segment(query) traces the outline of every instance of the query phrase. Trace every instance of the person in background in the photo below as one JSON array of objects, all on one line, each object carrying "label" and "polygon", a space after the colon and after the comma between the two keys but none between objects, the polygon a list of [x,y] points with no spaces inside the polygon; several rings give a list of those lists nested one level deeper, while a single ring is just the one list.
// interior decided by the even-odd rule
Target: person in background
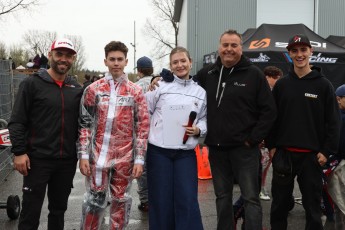
[{"label": "person in background", "polygon": [[86,90],[84,89],[92,83],[90,79],[91,77],[91,76],[87,74],[86,73],[84,77],[86,81],[83,83],[83,90]]},{"label": "person in background", "polygon": [[33,60],[34,65],[33,66],[34,69],[39,69],[41,64],[40,63],[40,59],[41,59],[39,55],[40,54],[36,54],[36,55]]},{"label": "person in background", "polygon": [[124,69],[128,62],[127,55],[128,49],[122,42],[112,41],[105,46],[105,56],[104,63],[108,67],[108,71],[103,78],[94,82],[85,89],[80,105],[79,132],[78,148],[79,166],[81,173],[86,176],[86,193],[82,208],[81,229],[95,230],[101,228],[104,214],[108,201],[108,191],[110,191],[110,229],[125,229],[128,224],[132,199],[130,195],[131,179],[140,177],[143,171],[149,128],[149,114],[145,97],[140,87],[128,80],[128,76],[124,73]]},{"label": "person in background", "polygon": [[33,68],[34,64],[35,63],[31,60],[33,59],[29,59],[28,63],[27,61],[26,67],[30,69]]},{"label": "person in background", "polygon": [[23,186],[22,209],[20,214],[18,230],[38,229],[42,205],[47,191],[49,213],[47,229],[52,230],[64,230],[64,214],[67,209],[68,198],[71,192],[73,179],[76,171],[77,156],[75,144],[78,136],[78,120],[80,99],[82,95],[82,87],[67,74],[76,58],[76,52],[72,42],[63,38],[54,41],[48,54],[51,66],[48,70],[42,69],[32,76],[25,78],[20,84],[8,127],[14,155],[14,168],[23,175]]},{"label": "person in background", "polygon": [[[260,143],[261,159],[262,170],[261,177],[261,191],[259,195],[260,199],[263,200],[270,200],[270,196],[269,196],[267,187],[266,186],[266,180],[269,169],[271,165],[271,161],[268,150],[265,146],[264,142]],[[268,66],[264,68],[264,75],[265,75],[269,85],[271,89],[272,90],[275,84],[283,75],[283,73],[281,69],[274,66]]]},{"label": "person in background", "polygon": [[102,78],[99,76],[94,75],[91,80],[91,82],[94,82]]},{"label": "person in background", "polygon": [[[345,196],[345,175],[345,126],[345,84],[338,87],[335,92],[339,108],[341,113],[342,121],[339,143],[339,148],[337,154],[333,155],[332,159],[328,160],[327,165],[327,172],[329,172],[327,182],[327,190],[332,199],[332,203],[334,206],[333,212],[334,218],[334,224],[332,225],[332,221],[329,222],[330,229],[341,230],[345,229],[345,202],[344,204]],[[328,218],[328,216],[325,225],[325,230],[326,230],[326,226]]]},{"label": "person in background", "polygon": [[[188,229],[199,230],[203,229],[197,196],[198,192],[198,187],[196,153],[194,149],[198,142],[198,136],[203,137],[206,133],[207,129],[206,124],[206,92],[197,83],[193,81],[190,75],[192,60],[187,50],[182,47],[175,47],[170,54],[170,65],[171,71],[165,71],[173,82],[162,82],[156,90],[147,92],[146,96],[151,119],[147,156],[149,207],[149,230],[176,229]],[[172,135],[168,137],[167,131],[168,108],[185,108],[189,111],[194,111],[195,115],[195,121],[192,126],[187,126],[188,116],[183,118],[187,122],[181,125],[181,135]],[[184,140],[183,132],[186,135]]]},{"label": "person in background", "polygon": [[40,68],[48,69],[46,68],[50,67],[48,65],[48,61],[49,61],[47,57],[42,53],[40,59]]},{"label": "person in background", "polygon": [[[153,69],[152,61],[149,57],[143,56],[137,60],[137,70],[139,79],[135,84],[141,87],[143,91],[143,94],[147,92],[152,79]],[[137,179],[138,185],[138,191],[140,203],[138,206],[139,211],[148,212],[149,205],[148,204],[148,197],[147,176],[147,165],[145,160],[144,169],[142,175]]]},{"label": "person in background", "polygon": [[270,221],[272,230],[286,230],[289,204],[294,189],[294,180],[296,176],[302,196],[302,201],[306,214],[305,230],[323,230],[320,207],[322,188],[322,168],[326,163],[328,157],[336,153],[338,148],[340,120],[338,107],[333,87],[329,80],[321,74],[321,69],[315,66],[310,66],[309,59],[313,51],[311,44],[307,36],[300,33],[291,37],[286,48],[293,63],[292,68],[286,76],[277,81],[272,91],[278,110],[277,119],[266,141],[272,160],[273,171],[272,186],[272,199]]}]

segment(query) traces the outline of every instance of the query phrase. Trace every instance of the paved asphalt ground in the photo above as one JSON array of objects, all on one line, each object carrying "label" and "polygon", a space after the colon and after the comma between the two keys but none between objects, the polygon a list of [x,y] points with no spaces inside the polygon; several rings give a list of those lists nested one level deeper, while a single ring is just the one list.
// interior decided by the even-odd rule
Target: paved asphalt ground
[{"label": "paved asphalt ground", "polygon": [[[216,221],[215,198],[213,187],[212,180],[199,180],[199,201],[204,228],[206,230],[212,230],[216,229]],[[85,190],[84,185],[84,179],[78,169],[74,182],[74,188],[69,200],[69,207],[65,217],[65,230],[72,230],[79,229],[79,225],[81,213],[81,206],[83,198],[83,194]],[[129,225],[127,229],[132,230],[143,230],[148,229],[148,214],[140,212],[137,208],[139,202],[137,192],[136,194],[137,186],[136,181],[133,181],[132,189],[131,193],[133,197],[132,209],[130,219]],[[18,172],[11,171],[5,180],[0,180],[0,200],[5,201],[9,195],[19,195],[21,198],[21,191],[22,177]],[[294,209],[290,212],[289,219],[289,230],[300,230],[304,229],[304,212],[302,206],[298,204],[296,204]],[[0,230],[13,230],[17,229],[18,220],[11,220],[7,217],[6,210],[2,209],[0,212]],[[270,201],[262,201],[264,215],[263,224],[264,229],[269,229],[269,217]],[[43,206],[39,230],[46,230],[47,222],[47,203],[45,202]],[[234,189],[234,197],[237,198],[240,192],[237,184]],[[108,229],[108,218],[105,218],[105,221],[102,227],[102,230]],[[300,196],[298,189],[295,189],[294,194],[296,198]],[[5,170],[3,169],[0,174],[4,174]],[[269,175],[268,182],[270,182],[270,173]]]}]

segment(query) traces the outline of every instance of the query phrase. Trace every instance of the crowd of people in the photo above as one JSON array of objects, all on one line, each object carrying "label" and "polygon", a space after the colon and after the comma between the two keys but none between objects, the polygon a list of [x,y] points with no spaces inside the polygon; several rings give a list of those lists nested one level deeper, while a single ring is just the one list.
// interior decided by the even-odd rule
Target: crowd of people
[{"label": "crowd of people", "polygon": [[[198,202],[198,184],[195,148],[199,141],[199,137],[204,137],[208,150],[216,200],[217,230],[234,229],[241,209],[244,220],[242,230],[261,230],[263,214],[260,200],[272,200],[270,215],[271,230],[287,230],[287,220],[296,177],[301,192],[306,221],[305,230],[323,230],[321,202],[324,193],[330,196],[334,229],[345,229],[344,180],[345,84],[335,90],[319,67],[310,65],[309,58],[313,51],[309,38],[302,34],[297,34],[291,37],[286,48],[292,62],[289,72],[284,76],[279,68],[270,66],[261,71],[242,54],[242,37],[236,30],[228,30],[220,35],[217,60],[198,71],[193,78],[190,73],[194,61],[185,47],[175,47],[170,54],[170,70],[163,69],[159,77],[153,77],[153,61],[145,56],[137,59],[138,79],[136,83],[131,82],[124,70],[128,63],[128,48],[121,41],[110,41],[104,48],[104,62],[108,70],[100,80],[87,74],[82,87],[68,72],[76,58],[76,51],[72,42],[67,39],[55,40],[48,55],[50,66],[25,79],[20,85],[8,127],[10,134],[15,169],[23,175],[23,201],[18,230],[38,229],[43,201],[47,192],[49,213],[47,230],[64,230],[64,217],[78,160],[80,172],[85,176],[86,191],[81,208],[81,229],[100,230],[107,205],[109,205],[110,229],[125,229],[128,225],[132,199],[129,193],[133,179],[137,179],[140,203],[138,209],[149,214],[149,230],[186,229],[204,229]],[[271,198],[266,184],[266,176],[271,163],[273,170]],[[235,181],[239,185],[241,193],[240,200],[233,205],[233,189]]]}]

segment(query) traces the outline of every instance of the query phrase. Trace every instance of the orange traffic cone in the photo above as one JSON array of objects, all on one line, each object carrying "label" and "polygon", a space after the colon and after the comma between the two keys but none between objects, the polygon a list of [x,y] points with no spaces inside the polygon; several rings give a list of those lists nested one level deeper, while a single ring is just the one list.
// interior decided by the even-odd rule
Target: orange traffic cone
[{"label": "orange traffic cone", "polygon": [[208,148],[204,146],[201,152],[198,144],[197,147],[195,149],[197,157],[198,174],[198,178],[201,179],[211,179],[212,177],[209,163],[208,156]]}]

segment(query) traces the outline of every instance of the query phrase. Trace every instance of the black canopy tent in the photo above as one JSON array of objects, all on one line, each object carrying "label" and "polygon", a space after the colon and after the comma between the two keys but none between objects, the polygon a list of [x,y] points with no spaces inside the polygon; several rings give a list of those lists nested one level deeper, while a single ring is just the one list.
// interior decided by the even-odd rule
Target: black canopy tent
[{"label": "black canopy tent", "polygon": [[344,48],[345,48],[345,36],[341,36],[331,35],[327,37],[326,40],[331,42],[335,44]]},{"label": "black canopy tent", "polygon": [[304,34],[308,36],[313,47],[314,51],[310,59],[310,64],[321,67],[324,74],[332,83],[334,87],[338,87],[340,85],[345,83],[345,48],[336,45],[328,41],[315,33],[303,24],[276,25],[274,24],[263,24],[259,27],[258,27],[252,35],[243,42],[243,52],[245,56],[249,57],[251,61],[262,69],[269,65],[273,65],[282,69],[285,75],[291,65],[292,61],[289,56],[286,49],[287,44],[290,37],[296,34]]}]

